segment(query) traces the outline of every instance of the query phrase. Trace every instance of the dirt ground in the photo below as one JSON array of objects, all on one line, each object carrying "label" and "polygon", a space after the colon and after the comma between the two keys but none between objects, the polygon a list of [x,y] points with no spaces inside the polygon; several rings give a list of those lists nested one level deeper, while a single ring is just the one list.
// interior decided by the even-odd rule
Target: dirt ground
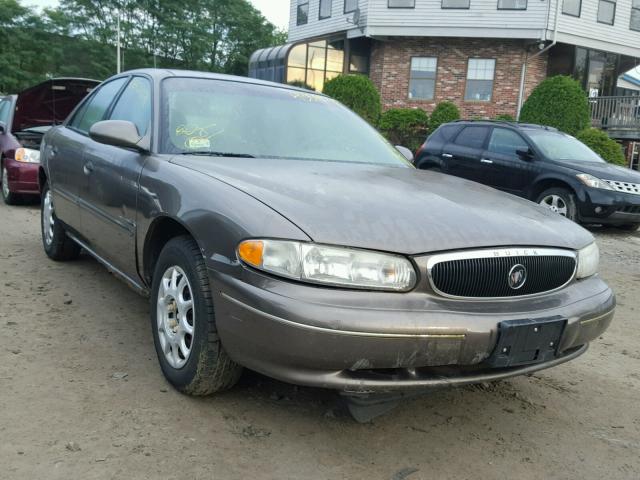
[{"label": "dirt ground", "polygon": [[560,479],[640,479],[640,234],[631,235],[611,229],[593,229],[602,250],[601,273],[616,290],[619,302],[616,318],[608,332],[581,358],[557,368],[503,382],[435,393],[407,402],[369,424],[357,424],[340,407],[340,399],[331,391],[294,387],[248,372],[233,391],[214,397],[196,400],[177,393],[164,381],[155,357],[146,302],[89,257],[61,265],[47,260],[41,247],[38,206],[8,207],[0,203],[0,472],[0,479],[342,479],[469,479],[473,478]]}]

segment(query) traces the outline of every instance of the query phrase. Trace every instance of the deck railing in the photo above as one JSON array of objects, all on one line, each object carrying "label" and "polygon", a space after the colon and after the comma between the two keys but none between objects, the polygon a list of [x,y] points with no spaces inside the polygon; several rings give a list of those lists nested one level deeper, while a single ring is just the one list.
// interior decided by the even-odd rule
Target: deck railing
[{"label": "deck railing", "polygon": [[591,107],[591,118],[592,126],[598,128],[612,130],[623,130],[640,131],[640,96],[602,96],[589,99]]}]

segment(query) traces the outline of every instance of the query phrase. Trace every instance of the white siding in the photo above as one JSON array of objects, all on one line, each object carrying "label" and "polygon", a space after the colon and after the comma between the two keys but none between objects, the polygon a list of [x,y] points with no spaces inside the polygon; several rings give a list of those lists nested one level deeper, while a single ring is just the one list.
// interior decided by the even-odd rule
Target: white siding
[{"label": "white siding", "polygon": [[[580,18],[562,14],[562,0],[561,1],[558,28],[558,42],[573,44],[601,50],[624,54],[640,58],[640,32],[630,30],[631,0],[617,0],[614,26],[597,23],[598,0],[582,0],[581,14]],[[554,26],[555,4],[556,0],[552,0],[553,6],[549,22],[549,38],[551,38]]]},{"label": "white siding", "polygon": [[[289,42],[294,42],[299,40],[317,37],[340,32],[346,32],[350,30],[349,36],[359,36],[363,33],[351,23],[346,21],[353,18],[353,13],[344,14],[344,0],[332,0],[332,14],[330,18],[319,20],[319,6],[320,0],[309,0],[309,11],[308,24],[297,26],[297,0],[290,0]],[[362,13],[361,18],[361,24],[364,25],[367,19],[366,14],[368,0],[359,0],[359,7]]]}]

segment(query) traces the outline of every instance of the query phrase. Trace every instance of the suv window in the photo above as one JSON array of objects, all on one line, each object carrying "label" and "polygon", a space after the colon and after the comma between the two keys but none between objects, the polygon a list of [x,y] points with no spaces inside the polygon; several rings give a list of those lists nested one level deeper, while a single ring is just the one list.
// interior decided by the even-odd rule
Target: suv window
[{"label": "suv window", "polygon": [[466,126],[460,133],[455,140],[455,144],[471,148],[482,148],[490,128],[486,126]]},{"label": "suv window", "polygon": [[6,99],[0,102],[0,122],[7,123],[9,119],[11,106],[11,101],[8,99]]},{"label": "suv window", "polygon": [[105,114],[118,92],[129,78],[125,77],[109,82],[98,88],[92,97],[86,101],[71,121],[70,126],[82,132],[88,132],[93,124],[104,119]]},{"label": "suv window", "polygon": [[506,155],[515,156],[517,155],[517,150],[527,150],[529,147],[523,138],[517,133],[511,130],[503,128],[494,128],[489,144],[488,150],[492,152]]},{"label": "suv window", "polygon": [[151,86],[148,79],[141,77],[134,77],[124,90],[117,102],[110,116],[110,120],[125,120],[130,121],[136,125],[138,132],[141,136],[146,135],[151,119]]}]

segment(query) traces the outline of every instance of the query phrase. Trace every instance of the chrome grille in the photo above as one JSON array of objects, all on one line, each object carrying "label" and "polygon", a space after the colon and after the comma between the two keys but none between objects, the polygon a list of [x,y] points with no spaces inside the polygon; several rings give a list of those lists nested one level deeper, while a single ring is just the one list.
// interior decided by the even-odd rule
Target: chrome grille
[{"label": "chrome grille", "polygon": [[[559,289],[571,281],[575,274],[577,264],[575,252],[570,250],[543,248],[477,250],[437,255],[430,257],[427,268],[429,280],[434,291],[445,296],[461,298],[503,298],[525,296],[539,294]],[[526,279],[521,287],[513,288],[509,283],[509,278],[514,267],[523,266],[526,271]]]},{"label": "chrome grille", "polygon": [[640,184],[610,180],[603,180],[608,184],[615,190],[620,192],[640,195]]}]

